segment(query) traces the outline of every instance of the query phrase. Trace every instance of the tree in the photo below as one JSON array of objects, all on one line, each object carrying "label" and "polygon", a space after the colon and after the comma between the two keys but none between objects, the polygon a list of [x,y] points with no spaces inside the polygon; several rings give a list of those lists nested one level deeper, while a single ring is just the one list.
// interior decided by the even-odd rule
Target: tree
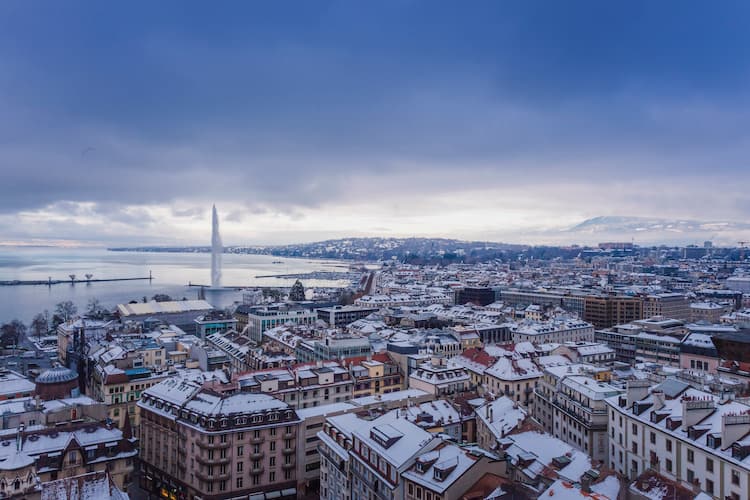
[{"label": "tree", "polygon": [[63,301],[57,304],[56,304],[53,317],[53,325],[55,328],[60,324],[73,318],[77,312],[77,307],[72,301],[68,300],[69,301]]},{"label": "tree", "polygon": [[289,301],[305,301],[305,290],[300,280],[296,280],[290,291],[289,296]]},{"label": "tree", "polygon": [[30,325],[30,328],[34,335],[39,339],[48,332],[48,324],[47,317],[44,313],[39,313],[35,315]]},{"label": "tree", "polygon": [[26,326],[19,320],[15,319],[10,322],[3,324],[0,328],[0,341],[4,347],[16,346],[21,338],[26,334]]},{"label": "tree", "polygon": [[97,317],[101,316],[102,310],[102,306],[99,300],[96,297],[89,299],[87,307],[86,315],[92,317]]}]

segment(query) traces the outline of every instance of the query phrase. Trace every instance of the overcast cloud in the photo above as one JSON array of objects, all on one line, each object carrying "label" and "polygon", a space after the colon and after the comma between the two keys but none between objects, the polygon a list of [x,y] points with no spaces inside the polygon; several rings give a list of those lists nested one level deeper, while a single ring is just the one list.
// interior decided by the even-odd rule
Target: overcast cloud
[{"label": "overcast cloud", "polygon": [[78,241],[90,244],[164,244],[208,242],[209,205],[219,205],[226,244],[260,244],[367,235],[426,235],[486,239],[552,241],[554,232],[600,214],[746,222],[750,207],[747,200],[750,117],[748,93],[749,7],[745,2],[518,2],[224,2],[220,4],[181,2],[28,2],[0,2],[0,233],[4,241]]}]

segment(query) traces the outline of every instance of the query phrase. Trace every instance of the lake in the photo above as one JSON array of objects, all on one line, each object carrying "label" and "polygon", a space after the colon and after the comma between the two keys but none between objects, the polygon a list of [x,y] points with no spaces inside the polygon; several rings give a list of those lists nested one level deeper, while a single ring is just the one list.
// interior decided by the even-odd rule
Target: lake
[{"label": "lake", "polygon": [[[104,249],[0,247],[0,280],[26,280],[69,279],[68,275],[75,274],[78,279],[84,279],[84,274],[92,274],[94,279],[145,277],[152,273],[153,281],[135,281],[19,286],[0,286],[0,324],[16,318],[28,323],[36,313],[54,309],[55,304],[65,300],[72,300],[82,312],[91,298],[97,298],[107,309],[131,300],[140,300],[144,297],[150,298],[156,294],[166,294],[177,299],[196,299],[200,288],[188,287],[188,283],[209,285],[210,281],[210,253],[174,253],[110,252]],[[346,263],[339,262],[256,255],[222,254],[222,283],[228,286],[291,286],[295,279],[255,278],[260,275],[307,273],[317,271],[345,271]],[[347,285],[344,281],[311,279],[302,281],[306,287],[334,287]]]}]

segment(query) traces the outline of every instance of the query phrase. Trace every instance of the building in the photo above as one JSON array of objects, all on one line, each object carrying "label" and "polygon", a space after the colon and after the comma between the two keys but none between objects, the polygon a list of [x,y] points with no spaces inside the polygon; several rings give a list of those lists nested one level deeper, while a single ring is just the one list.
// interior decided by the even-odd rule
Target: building
[{"label": "building", "polygon": [[722,304],[714,302],[694,302],[690,304],[690,320],[694,322],[703,321],[710,323],[719,323],[722,316],[732,311],[732,306],[727,304]]},{"label": "building", "polygon": [[592,375],[592,366],[581,364],[546,368],[544,374],[535,390],[532,414],[542,425],[545,431],[566,443],[586,453],[593,459],[606,463],[608,455],[607,411],[604,399],[620,394],[620,390],[604,382],[597,381]]},{"label": "building", "polygon": [[495,302],[495,292],[492,288],[486,287],[465,287],[456,291],[456,297],[455,304],[465,304],[470,303],[482,306],[486,306]]},{"label": "building", "polygon": [[[321,474],[321,468],[325,466],[326,460],[319,450],[322,444],[319,434],[326,422],[351,414],[355,421],[359,419],[356,415],[370,414],[377,415],[395,408],[413,408],[421,404],[427,404],[434,397],[422,391],[414,390],[406,390],[386,394],[352,399],[346,402],[335,403],[298,410],[297,412],[302,421],[297,441],[297,463],[298,492],[308,494],[320,491],[320,495],[324,498],[323,492],[325,485],[321,485],[320,480],[334,471],[328,470]],[[350,488],[347,484],[347,495]],[[335,487],[330,493],[336,492]]]},{"label": "building", "polygon": [[467,450],[455,444],[444,442],[435,448],[417,457],[412,466],[403,473],[403,479],[405,492],[404,499],[409,500],[448,500],[460,498],[478,482],[484,475],[495,471],[504,465],[498,457],[488,454],[481,454]]},{"label": "building", "polygon": [[260,343],[266,330],[287,324],[300,325],[312,325],[317,319],[317,314],[309,309],[298,306],[287,304],[277,304],[266,306],[253,306],[239,305],[235,311],[234,316],[237,320],[237,329],[245,334],[253,341]]},{"label": "building", "polygon": [[690,301],[686,295],[678,293],[663,293],[659,294],[653,294],[643,297],[643,318],[650,318],[655,316],[683,320],[689,320],[691,317]]},{"label": "building", "polygon": [[205,340],[208,336],[219,333],[220,334],[232,330],[236,331],[238,320],[229,315],[223,311],[210,311],[209,313],[199,316],[194,320],[195,326],[195,332],[198,337]]},{"label": "building", "polygon": [[737,401],[725,400],[706,392],[690,388],[687,384],[676,383],[672,378],[650,390],[647,383],[631,384],[626,394],[607,399],[610,433],[609,466],[632,480],[649,469],[692,490],[695,495],[702,491],[714,498],[739,500],[747,497],[750,490],[750,467],[746,459],[750,453],[747,436],[750,432],[750,407]]},{"label": "building", "polygon": [[238,386],[240,392],[261,393],[272,395],[296,409],[308,408],[351,400],[353,393],[354,381],[348,369],[336,362],[324,362],[313,364],[302,364],[289,368],[258,371],[239,375],[235,378],[234,383],[228,386],[232,391]]},{"label": "building", "polygon": [[575,363],[583,363],[595,365],[609,364],[615,361],[616,355],[616,351],[603,343],[595,342],[565,342],[552,353],[565,356]]},{"label": "building", "polygon": [[168,378],[170,374],[165,370],[155,371],[149,368],[135,368],[121,369],[111,365],[97,366],[89,380],[89,392],[92,397],[104,403],[107,408],[107,416],[118,428],[125,428],[126,424],[132,429],[135,436],[139,437],[140,430],[137,404],[144,391]]},{"label": "building", "polygon": [[138,404],[141,414],[141,437],[142,487],[151,493],[188,499],[199,498],[207,500],[237,497],[263,493],[281,499],[296,499],[296,442],[300,419],[289,405],[269,395],[243,392],[226,395],[203,388],[200,384],[178,378],[171,378],[146,390]]},{"label": "building", "polygon": [[561,321],[557,320],[546,322],[525,322],[512,330],[513,343],[528,342],[541,344],[546,343],[583,342],[593,342],[595,337],[594,328],[592,324],[583,321],[573,320]]},{"label": "building", "polygon": [[[0,401],[25,397],[34,396],[36,387],[29,379],[14,371],[6,369],[0,369]],[[77,374],[76,379],[77,382]]]},{"label": "building", "polygon": [[224,331],[218,331],[208,334],[205,338],[208,345],[224,354],[228,361],[228,367],[231,373],[240,373],[248,371],[251,368],[250,363],[249,354],[255,343],[248,337],[232,329]]},{"label": "building", "polygon": [[345,333],[325,333],[323,339],[302,339],[296,343],[295,352],[295,356],[299,362],[309,362],[342,359],[366,356],[372,353],[372,346],[368,338]]},{"label": "building", "polygon": [[325,321],[331,327],[336,327],[343,326],[368,316],[376,312],[380,309],[371,307],[363,307],[351,305],[338,305],[332,307],[316,309],[318,319]]},{"label": "building", "polygon": [[704,333],[694,332],[690,332],[683,340],[680,345],[679,364],[680,368],[693,372],[716,373],[719,363],[719,356],[711,336]]},{"label": "building", "polygon": [[516,429],[526,419],[527,415],[526,411],[521,408],[517,402],[504,395],[496,399],[488,401],[476,409],[477,443],[482,449],[491,451],[498,448],[498,441],[502,439]]},{"label": "building", "polygon": [[213,306],[204,300],[185,300],[183,301],[171,301],[121,304],[117,305],[117,312],[122,322],[130,321],[141,322],[145,320],[158,321],[171,325],[175,325],[189,333],[194,333],[196,326],[195,319],[200,316],[204,316],[213,310]]},{"label": "building", "polygon": [[484,372],[484,390],[496,395],[506,395],[521,405],[527,406],[533,403],[533,394],[535,385],[542,375],[542,369],[531,359],[526,358],[514,359],[505,356],[499,357],[496,362]]},{"label": "building", "polygon": [[367,359],[357,360],[347,360],[350,364],[350,369],[354,382],[353,397],[359,397],[383,394],[399,391],[405,388],[405,379],[398,365],[385,353],[373,355]]},{"label": "building", "polygon": [[443,441],[404,418],[399,418],[397,412],[393,411],[372,420],[360,420],[351,432],[352,445],[349,454],[349,461],[351,477],[351,499],[367,498],[385,500],[404,500],[408,494],[402,475],[412,466],[419,456],[433,450]]},{"label": "building", "polygon": [[470,382],[470,377],[463,367],[450,361],[443,357],[433,356],[430,361],[421,363],[416,370],[411,373],[409,377],[409,388],[422,390],[438,397],[458,393],[468,390]]},{"label": "building", "polygon": [[95,422],[67,422],[63,421],[52,427],[45,427],[38,425],[0,431],[0,464],[33,464],[36,476],[41,483],[97,472],[108,472],[115,485],[122,490],[127,489],[133,477],[134,465],[138,453],[133,442],[126,433],[109,425]]},{"label": "building", "polygon": [[609,328],[615,325],[627,323],[643,318],[643,300],[639,297],[622,296],[612,295],[590,295],[585,297],[585,302],[583,318],[587,322],[591,323],[598,328]]}]

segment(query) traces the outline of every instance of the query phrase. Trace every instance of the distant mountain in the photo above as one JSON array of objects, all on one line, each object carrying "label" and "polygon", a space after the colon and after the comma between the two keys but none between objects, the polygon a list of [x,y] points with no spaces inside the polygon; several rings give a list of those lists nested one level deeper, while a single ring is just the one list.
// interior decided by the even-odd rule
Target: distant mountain
[{"label": "distant mountain", "polygon": [[588,219],[563,231],[570,238],[580,237],[581,240],[590,240],[593,235],[600,241],[604,239],[634,240],[636,244],[696,244],[708,240],[718,244],[733,246],[741,239],[746,239],[750,237],[750,224],[726,221],[706,221],[683,219],[673,219],[619,216],[602,216]]}]

